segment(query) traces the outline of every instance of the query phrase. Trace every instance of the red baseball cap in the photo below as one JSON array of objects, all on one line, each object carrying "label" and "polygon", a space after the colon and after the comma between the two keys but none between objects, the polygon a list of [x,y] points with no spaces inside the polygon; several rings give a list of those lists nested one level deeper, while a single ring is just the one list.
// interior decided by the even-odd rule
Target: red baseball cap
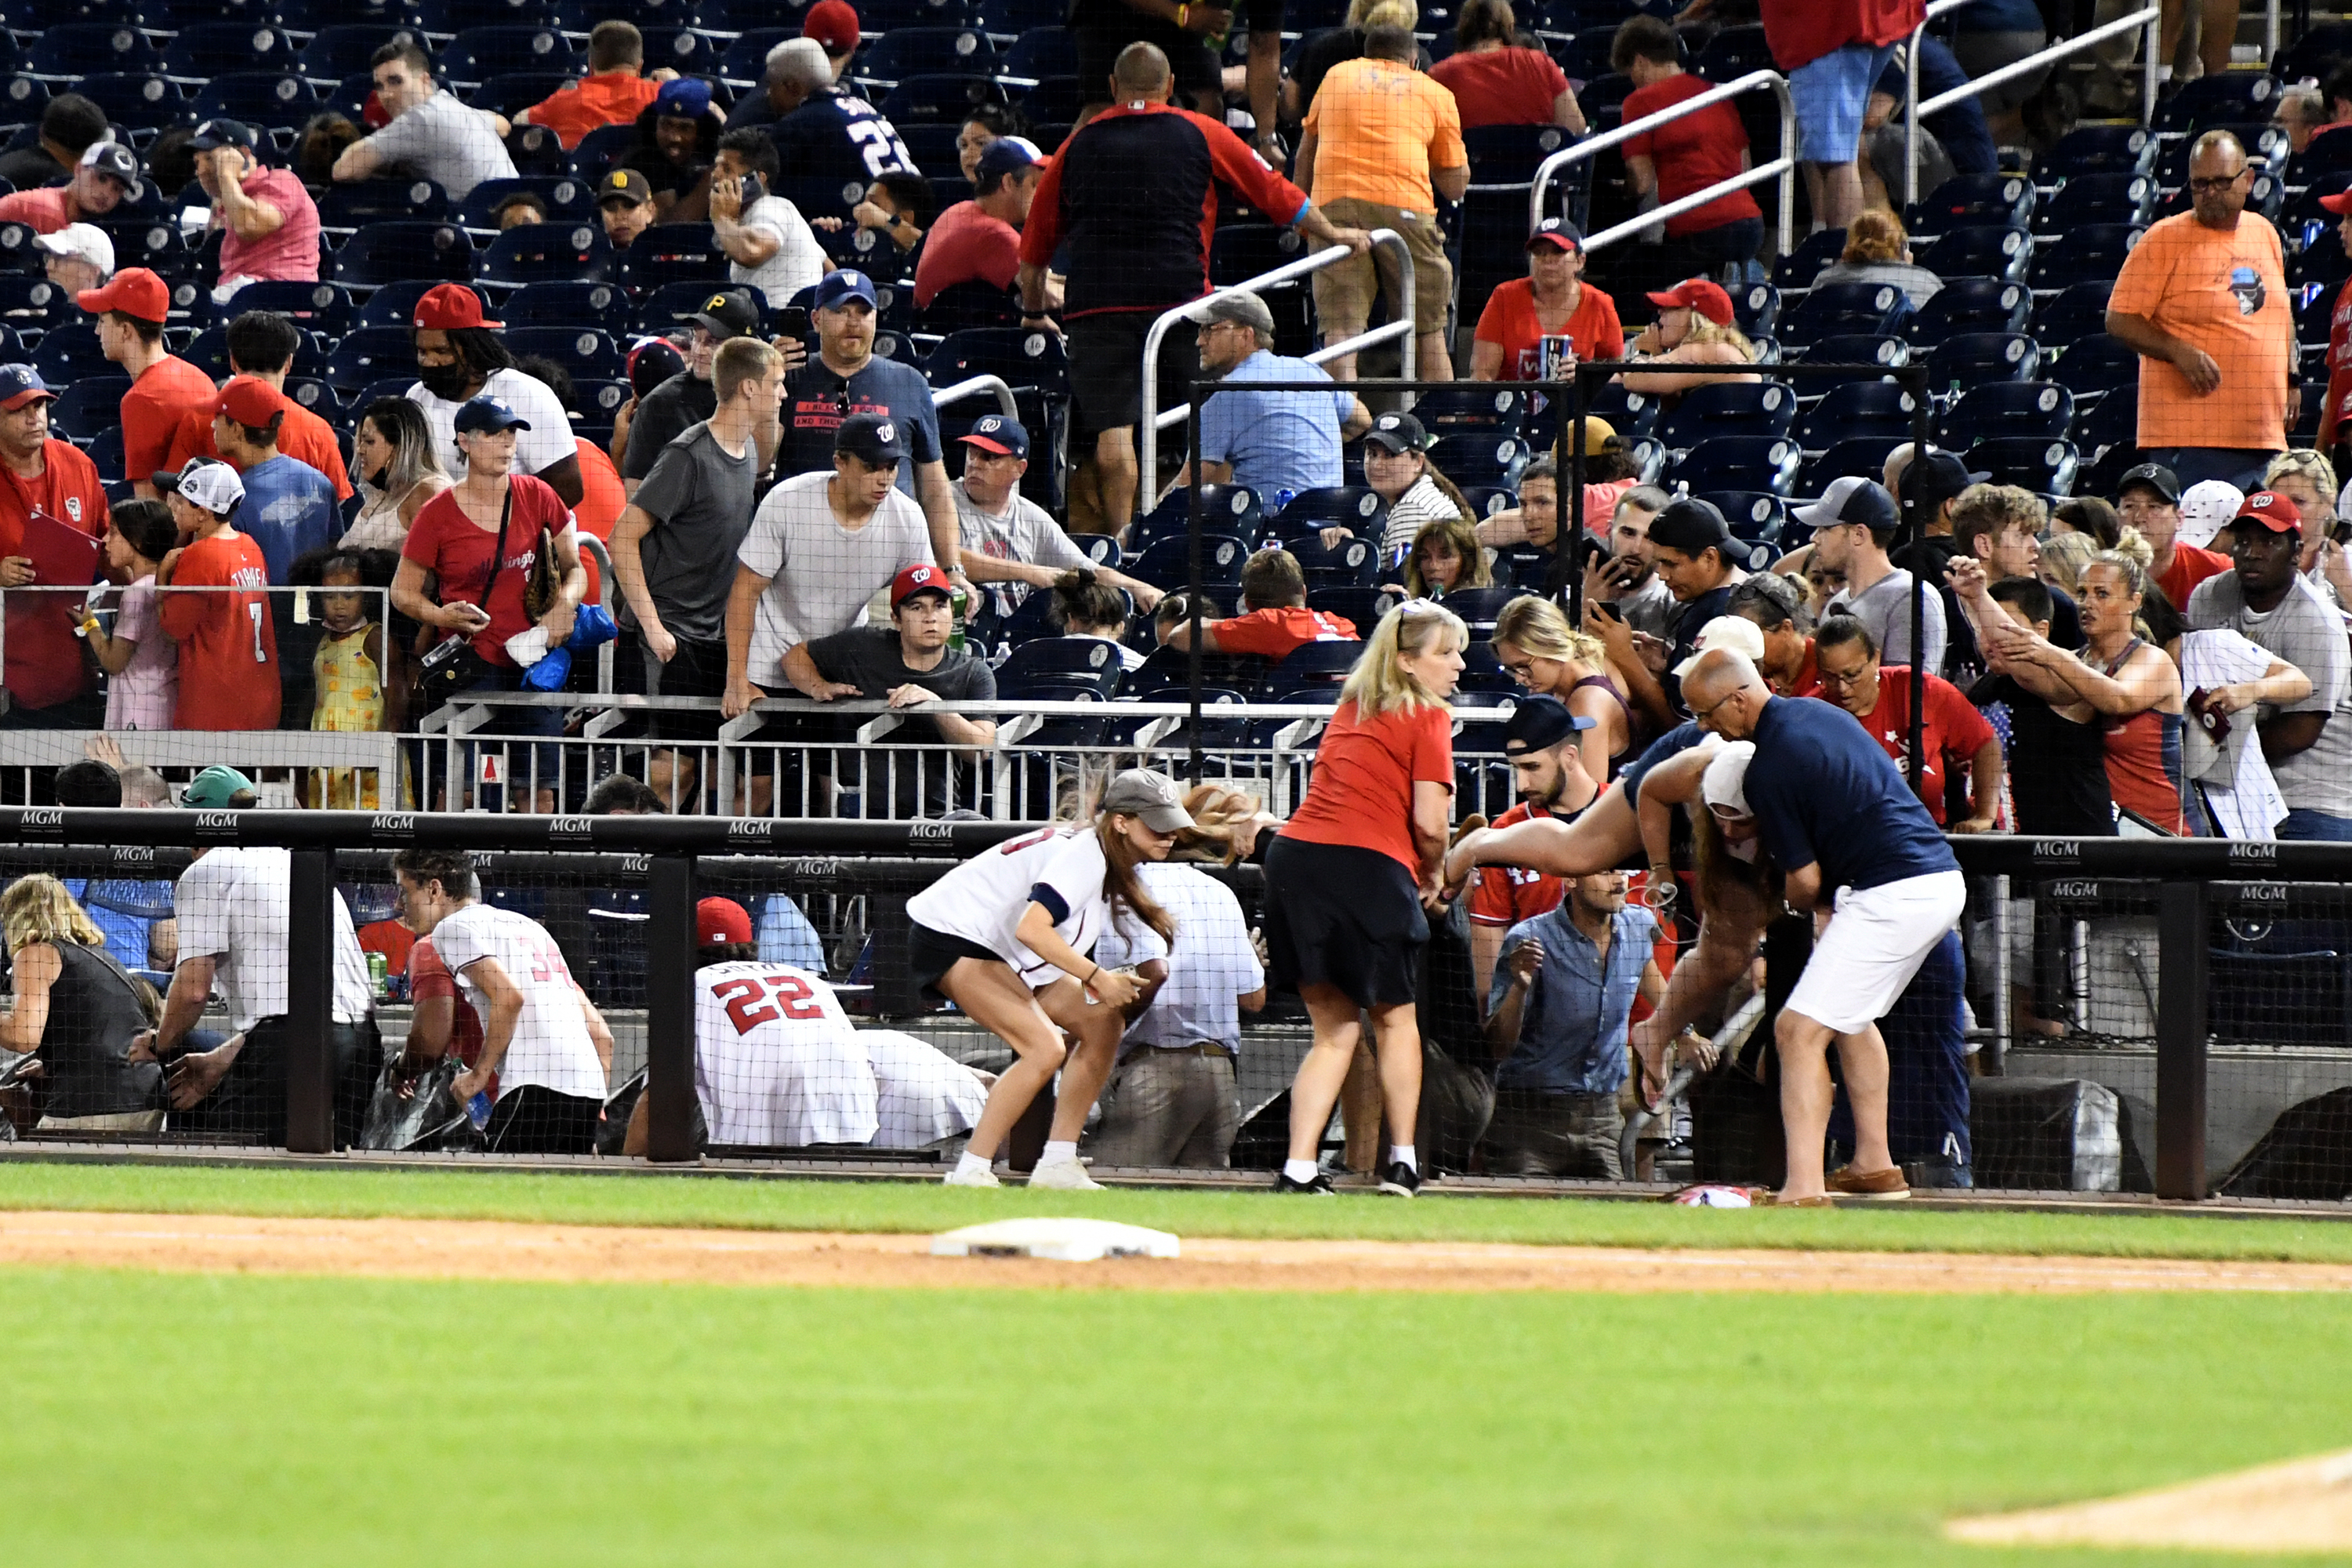
[{"label": "red baseball cap", "polygon": [[904,567],[893,579],[889,602],[893,613],[908,598],[919,593],[934,592],[945,596],[951,595],[950,584],[947,575],[935,566],[927,563]]},{"label": "red baseball cap", "polygon": [[702,899],[697,905],[696,919],[698,945],[731,944],[752,944],[755,940],[751,918],[741,905],[730,900],[714,897]]},{"label": "red baseball cap", "polygon": [[856,48],[861,40],[861,26],[857,14],[847,0],[820,0],[807,11],[803,36],[819,42],[830,55],[843,54]]},{"label": "red baseball cap", "polygon": [[2248,494],[2226,527],[2233,527],[2242,522],[2252,522],[2270,531],[2279,533],[2300,532],[2300,510],[2291,499],[2273,490],[2263,489]]},{"label": "red baseball cap", "polygon": [[2318,198],[2319,205],[2326,210],[2339,216],[2352,213],[2352,188],[2331,195],[2324,195]]},{"label": "red baseball cap", "polygon": [[419,300],[413,318],[415,328],[446,331],[481,328],[500,328],[503,322],[485,319],[481,299],[463,284],[445,283],[427,290]]},{"label": "red baseball cap", "polygon": [[80,309],[94,315],[115,310],[143,321],[160,323],[168,320],[172,295],[170,288],[152,269],[133,267],[116,273],[109,282],[99,289],[79,291],[75,300]]},{"label": "red baseball cap", "polygon": [[237,376],[229,381],[222,390],[215,407],[215,414],[224,414],[239,425],[256,428],[267,427],[273,418],[288,410],[292,405],[278,389],[257,377]]},{"label": "red baseball cap", "polygon": [[1695,278],[1686,279],[1666,291],[1647,293],[1649,302],[1661,308],[1688,308],[1719,326],[1728,326],[1734,321],[1734,308],[1730,296],[1718,285],[1705,279]]}]

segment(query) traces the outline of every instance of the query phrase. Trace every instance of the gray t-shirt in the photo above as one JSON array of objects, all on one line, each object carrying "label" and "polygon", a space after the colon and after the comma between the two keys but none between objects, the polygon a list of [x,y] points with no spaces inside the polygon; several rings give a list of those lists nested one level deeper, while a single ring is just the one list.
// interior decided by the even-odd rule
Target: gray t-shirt
[{"label": "gray t-shirt", "polygon": [[[856,685],[864,698],[882,700],[890,690],[910,683],[920,686],[945,700],[991,700],[997,695],[992,672],[985,661],[968,653],[945,651],[937,666],[928,670],[914,670],[904,662],[898,633],[894,626],[862,626],[810,641],[809,653],[820,674],[828,679]],[[904,723],[883,738],[889,742],[934,745],[943,742],[935,721],[918,714],[908,714]]]},{"label": "gray t-shirt", "polygon": [[489,119],[444,90],[404,112],[364,140],[389,173],[438,183],[453,202],[462,201],[480,181],[516,178],[515,167]]},{"label": "gray t-shirt", "polygon": [[[1007,560],[1044,565],[1060,571],[1077,570],[1092,563],[1045,510],[1014,490],[1003,513],[990,512],[972,500],[961,482],[950,486],[958,512],[961,546],[995,560]],[[1000,615],[1008,615],[1033,591],[1030,584],[1016,581],[1003,581],[985,584]]]},{"label": "gray t-shirt", "polygon": [[1921,623],[1926,654],[1924,662],[1913,657],[1911,600],[1913,574],[1897,568],[1857,596],[1843,591],[1830,602],[1831,613],[1844,612],[1862,621],[1881,650],[1883,663],[1923,668],[1930,673],[1941,673],[1947,640],[1947,625],[1941,595],[1931,585],[1924,595]]},{"label": "gray t-shirt", "polygon": [[621,471],[624,479],[645,480],[663,450],[693,425],[707,420],[716,412],[717,401],[714,381],[696,378],[688,370],[665,380],[641,400],[632,418],[629,440]]},{"label": "gray t-shirt", "polygon": [[931,543],[922,509],[898,490],[892,489],[863,527],[851,531],[838,521],[826,496],[831,472],[803,474],[775,485],[761,502],[737,556],[741,563],[772,583],[758,603],[747,672],[752,683],[773,689],[787,685],[782,671],[782,655],[800,643],[855,626],[868,602],[905,566],[932,562]]},{"label": "gray t-shirt", "polygon": [[[705,423],[695,425],[664,448],[632,502],[655,521],[639,546],[646,581],[665,628],[678,639],[714,643],[722,640],[735,562],[752,519],[758,464],[756,449],[747,441],[741,457],[729,455]],[[636,616],[624,605],[622,619],[635,629]]]},{"label": "gray t-shirt", "polygon": [[1639,587],[1613,602],[1616,608],[1631,629],[1662,640],[1671,640],[1672,629],[1682,609],[1662,579],[1653,572]]},{"label": "gray t-shirt", "polygon": [[2258,614],[2248,607],[2235,572],[2209,577],[2191,592],[2186,612],[2192,630],[2232,629],[2312,679],[2311,696],[2285,706],[2261,705],[2257,722],[2279,712],[2320,712],[2329,715],[2315,742],[2286,761],[2272,763],[2272,771],[2287,807],[2352,818],[2352,657],[2343,619],[2298,576],[2283,600],[2269,612]]}]

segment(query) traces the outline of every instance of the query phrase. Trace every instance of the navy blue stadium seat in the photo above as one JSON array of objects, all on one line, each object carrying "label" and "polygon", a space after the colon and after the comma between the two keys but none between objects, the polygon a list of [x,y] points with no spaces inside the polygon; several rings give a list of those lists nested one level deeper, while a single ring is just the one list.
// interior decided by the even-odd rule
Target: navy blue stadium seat
[{"label": "navy blue stadium seat", "polygon": [[887,88],[916,77],[991,75],[998,69],[998,54],[986,34],[975,28],[947,26],[914,26],[893,29],[876,40],[852,68],[858,82]]},{"label": "navy blue stadium seat", "polygon": [[470,89],[497,75],[525,71],[574,71],[580,64],[563,33],[551,26],[501,24],[467,27],[440,47],[436,56],[436,78],[461,89]]},{"label": "navy blue stadium seat", "polygon": [[133,134],[134,144],[163,130],[194,121],[194,108],[176,86],[158,73],[110,73],[89,76],[74,84],[74,90],[100,106],[111,123]]},{"label": "navy blue stadium seat", "polygon": [[[131,379],[117,374],[87,373],[70,383],[58,381],[37,354],[35,366],[59,394],[50,408],[50,420],[55,430],[79,441],[89,441],[108,427],[121,425],[120,402],[131,388]],[[104,472],[120,473],[119,468]]]},{"label": "navy blue stadium seat", "polygon": [[1497,486],[1476,486],[1458,487],[1475,519],[1484,520],[1517,505],[1516,493],[1512,489]]},{"label": "navy blue stadium seat", "polygon": [[641,26],[646,72],[666,68],[678,71],[682,76],[718,77],[723,48],[720,39],[692,27],[680,26]]},{"label": "navy blue stadium seat", "polygon": [[614,283],[560,281],[528,284],[500,303],[499,316],[509,329],[534,327],[596,326],[619,337],[626,334],[632,322],[626,297]]},{"label": "navy blue stadium seat", "polygon": [[559,326],[514,327],[510,323],[505,336],[506,347],[518,357],[543,356],[559,362],[578,379],[610,381],[626,378],[625,352],[610,334],[591,326],[564,327]]},{"label": "navy blue stadium seat", "polygon": [[1840,259],[1845,241],[1845,230],[1840,228],[1822,230],[1801,240],[1795,249],[1774,263],[1771,282],[1783,290],[1811,289],[1821,270]]},{"label": "navy blue stadium seat", "polygon": [[1801,449],[1794,440],[1774,436],[1738,436],[1715,438],[1696,447],[1675,463],[1670,473],[1673,486],[1696,493],[1745,489],[1788,495],[1802,458]]},{"label": "navy blue stadium seat", "polygon": [[500,289],[518,289],[531,283],[552,281],[598,282],[607,280],[613,269],[614,252],[598,221],[580,217],[570,221],[521,225],[498,234],[479,260],[476,273],[483,284]]},{"label": "navy blue stadium seat", "polygon": [[47,331],[35,350],[32,363],[52,388],[61,388],[88,377],[119,374],[100,351],[95,326],[86,317]]},{"label": "navy blue stadium seat", "polygon": [[379,381],[398,377],[404,386],[416,378],[416,363],[412,330],[406,326],[361,326],[343,336],[330,356],[322,378],[342,394],[357,392]]},{"label": "navy blue stadium seat", "polygon": [[1840,282],[1813,289],[1780,322],[1780,335],[1787,342],[1811,346],[1826,337],[1856,335],[1890,336],[1899,332],[1913,312],[1903,289],[1885,283]]},{"label": "navy blue stadium seat", "polygon": [[579,175],[592,184],[601,181],[618,161],[636,145],[638,135],[635,124],[602,125],[589,132],[572,152],[572,163]]},{"label": "navy blue stadium seat", "polygon": [[416,14],[427,32],[446,37],[466,27],[488,23],[520,26],[555,26],[563,20],[561,0],[417,0]]},{"label": "navy blue stadium seat", "polygon": [[1692,72],[1711,84],[1723,84],[1757,70],[1774,68],[1774,61],[1761,25],[1726,27],[1716,33],[1691,64]]},{"label": "navy blue stadium seat", "polygon": [[428,279],[453,281],[471,281],[476,263],[476,251],[467,233],[456,224],[424,221],[376,222],[358,230],[334,254],[334,280],[352,287],[372,287],[398,281]]},{"label": "navy blue stadium seat", "polygon": [[336,81],[370,69],[369,59],[377,48],[406,37],[409,41],[418,41],[415,30],[383,23],[337,22],[319,28],[303,47],[299,59],[302,74],[316,80]]},{"label": "navy blue stadium seat", "polygon": [[1439,436],[1426,453],[1430,463],[1457,484],[1516,487],[1520,474],[1537,454],[1529,443],[1515,436],[1474,431]]},{"label": "navy blue stadium seat", "polygon": [[1275,521],[1280,531],[1286,538],[1316,531],[1326,526],[1346,527],[1361,538],[1380,538],[1385,531],[1388,501],[1365,485],[1348,485],[1313,489],[1298,492],[1283,507]]},{"label": "navy blue stadium seat", "polygon": [[263,71],[291,73],[296,67],[296,42],[291,34],[278,27],[247,21],[207,21],[180,27],[164,52],[163,68],[171,76],[203,79],[231,72]]},{"label": "navy blue stadium seat", "polygon": [[2031,180],[2019,174],[1956,174],[1910,207],[1906,225],[1915,237],[1938,236],[1958,228],[1984,226],[2004,228],[2026,227],[2034,216],[2037,193]]},{"label": "navy blue stadium seat", "polygon": [[2104,280],[2112,283],[2141,231],[2133,226],[2118,224],[2093,224],[2075,228],[2036,248],[2029,274],[2031,283],[2038,291],[2063,289],[2083,281]]},{"label": "navy blue stadium seat", "polygon": [[1447,433],[1469,428],[1514,435],[1519,431],[1530,394],[1505,384],[1486,383],[1462,385],[1422,394],[1413,409],[1415,416],[1431,431]]},{"label": "navy blue stadium seat", "polygon": [[[1051,635],[1016,642],[1008,659],[995,671],[999,693],[1046,678],[1072,679],[1090,684],[1100,697],[1107,699],[1118,692],[1125,669],[1115,644],[1100,638]],[[1052,595],[1034,593],[1024,601],[1024,606],[1031,600],[1050,601]]]},{"label": "navy blue stadium seat", "polygon": [[2032,328],[2035,340],[2046,349],[2064,349],[2085,338],[2105,332],[2105,316],[2113,287],[2111,279],[2092,279],[2073,284],[2038,305]]},{"label": "navy blue stadium seat", "polygon": [[1980,441],[1968,450],[1965,460],[1970,469],[1990,473],[1990,482],[2018,486],[2038,493],[2061,496],[2071,494],[2080,458],[2076,447],[2068,439],[2021,437]]},{"label": "navy blue stadium seat", "polygon": [[[1140,555],[1129,574],[1166,591],[1183,588],[1191,580],[1191,541],[1187,538],[1169,538],[1153,544]],[[1230,594],[1238,588],[1242,565],[1251,552],[1251,542],[1220,534],[1202,541],[1202,583],[1212,593]]]},{"label": "navy blue stadium seat", "polygon": [[1297,687],[1326,686],[1336,689],[1346,678],[1362,653],[1362,642],[1337,640],[1306,643],[1276,661],[1267,684],[1277,694]]},{"label": "navy blue stadium seat", "polygon": [[476,110],[495,113],[512,121],[517,115],[549,98],[574,77],[561,68],[541,71],[504,71],[488,78],[465,94],[467,104]]},{"label": "navy blue stadium seat", "polygon": [[1369,637],[1381,616],[1397,602],[1395,595],[1379,587],[1341,586],[1309,589],[1307,605],[1311,609],[1328,614],[1349,622],[1361,637]]},{"label": "navy blue stadium seat", "polygon": [[792,27],[764,26],[745,29],[737,35],[720,56],[717,69],[722,80],[749,87],[762,81],[767,54],[778,45],[802,35],[797,26]]},{"label": "navy blue stadium seat", "polygon": [[1444,604],[1472,628],[1474,640],[1483,640],[1491,631],[1504,606],[1521,593],[1514,584],[1456,588],[1444,596]]},{"label": "navy blue stadium seat", "polygon": [[2158,188],[2152,176],[2140,174],[2086,174],[2068,181],[2035,216],[2035,233],[2045,237],[2057,237],[2083,226],[2095,224],[2145,225],[2150,219]]},{"label": "navy blue stadium seat", "polygon": [[1961,278],[1994,278],[2011,281],[2022,280],[2032,258],[2034,245],[2030,232],[2021,227],[1972,226],[1951,229],[1916,255],[1918,263],[1946,280]]},{"label": "navy blue stadium seat", "polygon": [[101,21],[64,23],[46,27],[26,53],[25,68],[37,75],[68,79],[111,72],[160,72],[163,58],[146,34],[136,26]]},{"label": "navy blue stadium seat", "polygon": [[[1204,531],[1253,539],[1258,536],[1264,518],[1261,499],[1250,487],[1233,484],[1203,483],[1199,487]],[[1126,545],[1126,553],[1135,555],[1160,540],[1187,535],[1190,524],[1191,491],[1180,489],[1150,513],[1131,525]]]},{"label": "navy blue stadium seat", "polygon": [[1308,535],[1285,545],[1299,564],[1310,588],[1337,587],[1368,587],[1375,584],[1381,563],[1378,541],[1360,537],[1343,539],[1335,546],[1327,547],[1317,538]]},{"label": "navy blue stadium seat", "polygon": [[291,69],[264,71],[236,71],[215,76],[198,94],[192,112],[198,121],[219,117],[232,118],[271,132],[288,133],[284,145],[290,145],[292,133],[326,108],[306,79]]},{"label": "navy blue stadium seat", "polygon": [[729,263],[707,224],[654,224],[615,258],[615,279],[640,299],[667,285],[688,280],[724,283],[729,276]]},{"label": "navy blue stadium seat", "polygon": [[1971,388],[1994,380],[2030,380],[2035,375],[2039,363],[2038,348],[2032,338],[2017,332],[1961,333],[1935,346],[1928,357],[1928,384],[1931,389]]},{"label": "navy blue stadium seat", "polygon": [[1808,371],[1807,364],[1818,367],[1839,365],[1877,365],[1892,371],[1908,363],[1912,355],[1902,338],[1890,334],[1842,334],[1823,339],[1806,349],[1801,358],[1779,366],[1776,373],[1779,378],[1795,386],[1801,397],[1819,396],[1853,378],[1844,372],[1817,368]]},{"label": "navy blue stadium seat", "polygon": [[1780,539],[1786,521],[1787,504],[1784,497],[1769,491],[1741,490],[1711,492],[1700,497],[1715,505],[1723,513],[1736,538],[1751,544],[1771,542]]},{"label": "navy blue stadium seat", "polygon": [[976,376],[996,374],[1017,393],[1030,389],[1052,397],[1066,395],[1069,389],[1069,363],[1061,340],[1052,332],[1024,331],[1017,327],[978,329],[955,332],[940,342],[926,358],[923,368],[933,388],[943,388]]},{"label": "navy blue stadium seat", "polygon": [[178,356],[197,367],[216,382],[227,380],[231,373],[225,327],[206,328],[178,351]]},{"label": "navy blue stadium seat", "polygon": [[1882,481],[1885,459],[1892,451],[1910,437],[1907,430],[1902,435],[1866,435],[1839,440],[1802,466],[1793,494],[1817,497],[1837,478],[1862,477]]},{"label": "navy blue stadium seat", "polygon": [[1657,437],[1669,448],[1682,451],[1706,440],[1731,436],[1777,437],[1788,433],[1799,410],[1795,390],[1783,384],[1768,382],[1759,384],[1729,383],[1698,386],[1683,395],[1680,404],[1662,421]]},{"label": "navy blue stadium seat", "polygon": [[1770,336],[1776,331],[1783,303],[1780,292],[1773,284],[1759,282],[1732,293],[1736,324],[1743,333],[1752,339]]},{"label": "navy blue stadium seat", "polygon": [[2049,377],[2065,386],[2079,398],[2085,394],[2137,386],[2140,367],[2139,356],[2119,340],[2100,332],[2077,341],[2059,355]]},{"label": "navy blue stadium seat", "polygon": [[2079,126],[2066,134],[2040,162],[2040,174],[2062,181],[2095,174],[2151,174],[2158,144],[2153,133],[2140,127],[2105,124]]},{"label": "navy blue stadium seat", "polygon": [[1005,89],[986,74],[914,74],[898,81],[877,106],[884,118],[896,124],[931,121],[959,121],[973,109],[983,104],[1003,105],[1008,101]]},{"label": "navy blue stadium seat", "polygon": [[1856,380],[1832,388],[1806,415],[1797,432],[1800,443],[1807,451],[1822,452],[1839,441],[1859,437],[1882,436],[1894,439],[1908,439],[1915,431],[1917,402],[1906,389],[1891,381],[1865,382]]},{"label": "navy blue stadium seat", "polygon": [[1034,81],[1055,76],[1076,76],[1079,66],[1076,34],[1064,26],[1042,26],[1023,31],[1002,58],[1002,73],[1008,78]]},{"label": "navy blue stadium seat", "polygon": [[2026,331],[2031,322],[2032,298],[2030,289],[2021,282],[1994,277],[1952,279],[1920,308],[1906,333],[1913,343],[1932,345],[1962,331]]},{"label": "navy blue stadium seat", "polygon": [[2153,126],[2158,132],[2189,135],[2217,126],[2269,121],[2281,82],[2267,72],[2231,70],[2185,82],[2175,82],[2171,92],[2159,100]]},{"label": "navy blue stadium seat", "polygon": [[1945,412],[1940,422],[1938,441],[1951,449],[1964,449],[1976,441],[1999,437],[2053,437],[2064,436],[2072,426],[2074,411],[2073,395],[2065,387],[2048,381],[1986,383],[1969,388]]},{"label": "navy blue stadium seat", "polygon": [[448,200],[441,186],[430,181],[376,178],[332,185],[317,201],[321,227],[331,232],[354,231],[381,226],[394,233],[373,243],[398,246],[408,230],[424,226],[441,226],[448,216]]},{"label": "navy blue stadium seat", "polygon": [[515,194],[529,193],[545,203],[551,222],[584,221],[594,226],[597,223],[593,187],[585,181],[567,174],[513,177],[481,181],[463,200],[457,214],[457,221],[468,228],[498,232],[496,211],[498,205]]},{"label": "navy blue stadium seat", "polygon": [[332,425],[340,426],[346,422],[346,413],[342,399],[330,384],[319,379],[289,376],[282,388],[288,398]]}]

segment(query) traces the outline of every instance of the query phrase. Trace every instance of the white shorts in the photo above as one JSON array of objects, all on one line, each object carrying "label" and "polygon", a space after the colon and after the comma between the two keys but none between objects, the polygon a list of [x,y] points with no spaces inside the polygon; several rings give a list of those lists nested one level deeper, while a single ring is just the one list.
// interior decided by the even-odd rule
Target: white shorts
[{"label": "white shorts", "polygon": [[1966,905],[1966,883],[1961,872],[1955,870],[1906,879],[1867,889],[1840,891],[1831,918],[1785,1007],[1843,1034],[1856,1034],[1887,1013],[1942,937],[1953,930]]}]

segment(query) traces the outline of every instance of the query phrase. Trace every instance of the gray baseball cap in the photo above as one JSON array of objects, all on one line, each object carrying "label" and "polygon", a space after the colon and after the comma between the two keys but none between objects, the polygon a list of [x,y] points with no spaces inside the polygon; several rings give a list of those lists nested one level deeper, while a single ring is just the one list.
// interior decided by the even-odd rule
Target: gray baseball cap
[{"label": "gray baseball cap", "polygon": [[1212,296],[1195,306],[1190,315],[1196,323],[1205,325],[1216,321],[1228,321],[1242,324],[1269,337],[1275,334],[1275,323],[1268,308],[1256,295],[1244,292],[1228,292]]},{"label": "gray baseball cap", "polygon": [[1168,775],[1150,770],[1135,769],[1123,772],[1115,777],[1103,797],[1101,809],[1104,813],[1135,816],[1152,832],[1171,834],[1196,825],[1184,807],[1177,786]]}]

